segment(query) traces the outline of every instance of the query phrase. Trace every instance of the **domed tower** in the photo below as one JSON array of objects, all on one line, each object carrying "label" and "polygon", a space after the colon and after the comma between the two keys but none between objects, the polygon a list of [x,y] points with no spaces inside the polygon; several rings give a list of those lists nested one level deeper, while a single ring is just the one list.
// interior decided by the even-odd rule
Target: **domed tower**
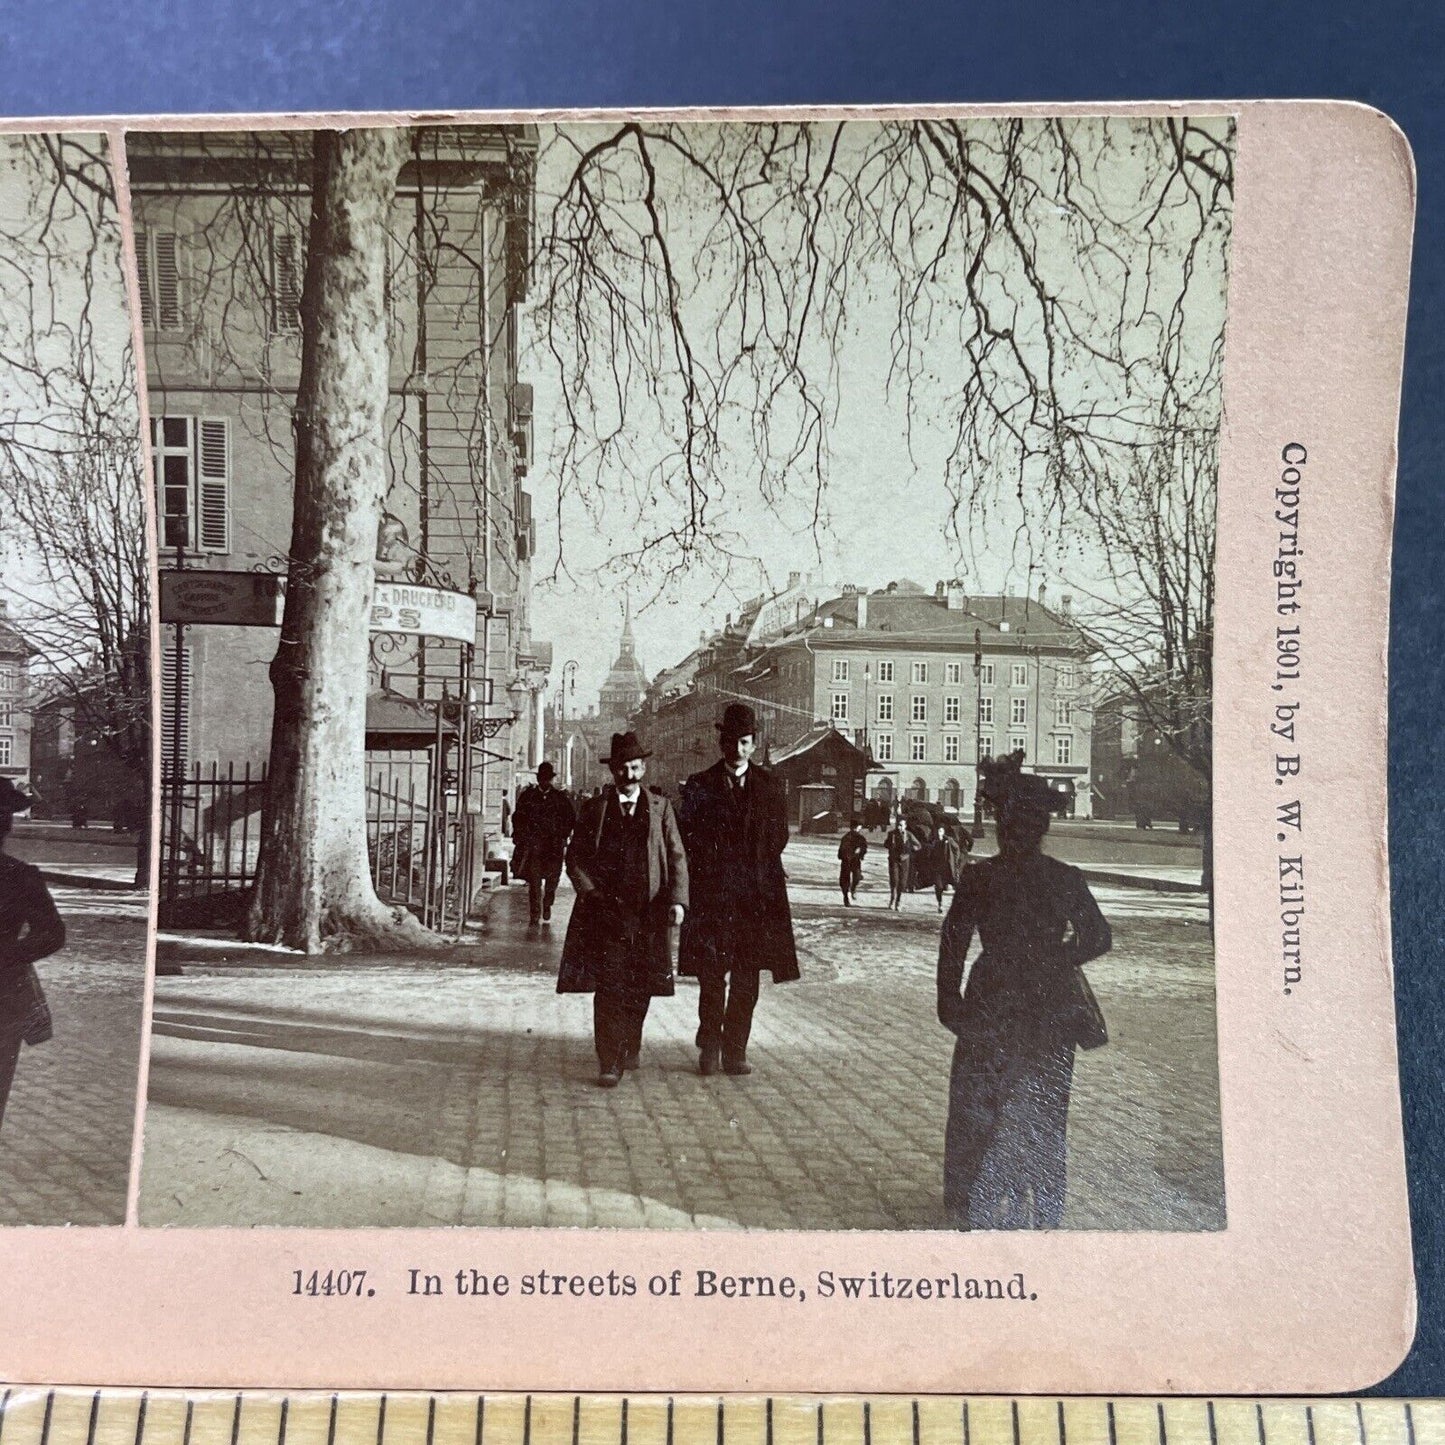
[{"label": "domed tower", "polygon": [[618,726],[613,730],[622,730],[622,726],[636,711],[645,697],[648,680],[636,656],[630,617],[630,599],[625,604],[625,616],[619,654],[600,690],[599,701],[600,718],[610,719]]}]

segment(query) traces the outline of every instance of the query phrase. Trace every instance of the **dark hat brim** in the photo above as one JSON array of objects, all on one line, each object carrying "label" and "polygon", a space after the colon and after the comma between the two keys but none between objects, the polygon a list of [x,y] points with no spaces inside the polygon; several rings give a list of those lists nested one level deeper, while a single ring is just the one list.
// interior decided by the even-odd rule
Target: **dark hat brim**
[{"label": "dark hat brim", "polygon": [[646,760],[654,754],[649,750],[629,751],[624,755],[615,759],[610,756],[599,759],[603,764],[608,766],[619,765],[631,761]]}]

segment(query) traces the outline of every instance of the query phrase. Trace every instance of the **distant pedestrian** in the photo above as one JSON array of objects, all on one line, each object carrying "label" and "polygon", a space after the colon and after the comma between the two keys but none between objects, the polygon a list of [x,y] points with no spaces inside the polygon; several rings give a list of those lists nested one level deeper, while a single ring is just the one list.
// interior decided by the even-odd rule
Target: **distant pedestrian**
[{"label": "distant pedestrian", "polygon": [[861,884],[862,862],[868,851],[868,843],[857,816],[850,818],[849,827],[839,844],[838,855],[840,862],[839,886],[842,893],[844,906],[850,906]]},{"label": "distant pedestrian", "polygon": [[[944,1203],[950,1225],[962,1229],[1055,1228],[1061,1223],[1065,1201],[1067,1118],[1076,1048],[1096,1048],[1107,1041],[1107,1028],[1081,966],[1111,949],[1111,931],[1079,870],[1040,852],[1051,819],[1051,794],[1044,779],[1020,772],[1018,755],[981,765],[986,800],[997,821],[998,855],[964,869],[943,929],[937,972],[937,1017],[956,1037],[950,1083],[944,1169]],[[966,960],[976,930],[983,946],[963,985]]]},{"label": "distant pedestrian", "polygon": [[11,831],[14,814],[28,811],[32,801],[9,780],[0,778],[0,1122],[3,1116],[22,1044],[35,1045],[51,1038],[51,1018],[34,964],[64,946],[65,927],[38,869],[4,853],[4,841]]},{"label": "distant pedestrian", "polygon": [[782,854],[790,838],[785,789],[771,770],[751,761],[758,742],[758,720],[750,705],[728,704],[717,726],[721,758],[714,766],[690,776],[682,792],[679,819],[688,854],[693,906],[683,933],[681,971],[699,980],[699,1072],[747,1075],[753,1071],[746,1055],[763,971],[769,972],[776,984],[800,978]]},{"label": "distant pedestrian", "polygon": [[536,783],[524,789],[518,797],[512,824],[515,847],[514,871],[529,884],[529,924],[549,923],[569,841],[576,821],[574,809],[566,794],[554,786],[556,770],[550,762],[544,761],[538,766]]},{"label": "distant pedestrian", "polygon": [[584,803],[566,855],[566,868],[578,894],[564,944],[557,989],[559,993],[591,992],[594,996],[594,1037],[601,1087],[616,1087],[626,1070],[638,1068],[643,1025],[652,997],[674,994],[674,941],[688,903],[688,866],[673,807],[662,794],[642,787],[647,753],[634,733],[613,734],[609,757],[601,760],[611,769],[615,783]]},{"label": "distant pedestrian", "polygon": [[888,857],[890,892],[889,909],[900,910],[903,893],[912,892],[914,859],[919,849],[918,842],[901,813],[896,813],[893,817],[884,839],[884,847]]},{"label": "distant pedestrian", "polygon": [[969,835],[960,835],[943,824],[938,824],[931,844],[929,860],[938,912],[943,912],[943,897],[947,890],[956,888],[963,870],[967,863],[967,851],[973,844]]},{"label": "distant pedestrian", "polygon": [[72,810],[71,823],[72,829],[83,830],[88,830],[88,807],[84,801],[79,801],[74,804]]}]

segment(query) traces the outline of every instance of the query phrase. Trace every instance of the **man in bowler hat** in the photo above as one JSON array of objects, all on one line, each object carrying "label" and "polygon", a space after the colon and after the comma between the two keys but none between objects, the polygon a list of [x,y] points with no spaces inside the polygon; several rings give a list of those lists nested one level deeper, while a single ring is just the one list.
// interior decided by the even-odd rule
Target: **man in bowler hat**
[{"label": "man in bowler hat", "polygon": [[651,998],[674,994],[674,940],[688,904],[690,875],[675,813],[665,797],[642,786],[648,754],[633,732],[612,735],[610,755],[602,760],[610,769],[614,783],[583,803],[566,856],[567,871],[577,893],[561,960],[557,992],[591,992],[594,996],[594,1032],[601,1087],[615,1088],[626,1070],[638,1068],[641,1034]]},{"label": "man in bowler hat", "polygon": [[516,870],[529,884],[529,924],[549,923],[569,839],[575,823],[574,809],[567,795],[554,787],[556,770],[548,760],[538,766],[536,783],[524,789],[518,798],[512,821],[513,838],[517,846]]},{"label": "man in bowler hat", "polygon": [[750,1074],[746,1053],[763,970],[778,983],[800,978],[781,856],[789,837],[784,787],[770,770],[752,761],[759,730],[753,708],[736,702],[727,707],[718,725],[721,761],[690,777],[682,790],[680,819],[692,883],[692,906],[681,938],[681,973],[698,977],[700,1073]]}]

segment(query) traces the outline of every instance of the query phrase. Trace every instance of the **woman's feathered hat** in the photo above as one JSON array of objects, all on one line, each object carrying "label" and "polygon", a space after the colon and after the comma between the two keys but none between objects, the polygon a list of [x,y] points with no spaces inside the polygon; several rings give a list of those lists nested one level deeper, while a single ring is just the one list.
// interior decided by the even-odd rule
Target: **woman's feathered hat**
[{"label": "woman's feathered hat", "polygon": [[1014,814],[1033,814],[1046,819],[1059,809],[1062,799],[1042,776],[1021,771],[1026,754],[1022,749],[998,758],[985,758],[978,764],[980,796],[991,814],[997,818],[1005,809]]}]

